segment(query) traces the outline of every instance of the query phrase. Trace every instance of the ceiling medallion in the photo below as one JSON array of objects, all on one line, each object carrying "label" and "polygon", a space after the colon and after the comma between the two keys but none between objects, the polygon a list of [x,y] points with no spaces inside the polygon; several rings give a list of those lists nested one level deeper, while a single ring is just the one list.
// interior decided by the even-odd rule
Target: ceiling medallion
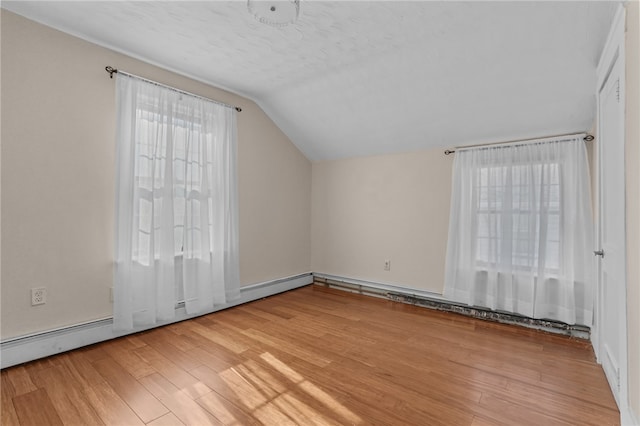
[{"label": "ceiling medallion", "polygon": [[249,13],[259,22],[275,27],[283,27],[295,22],[298,19],[300,7],[300,0],[248,0],[247,5]]}]

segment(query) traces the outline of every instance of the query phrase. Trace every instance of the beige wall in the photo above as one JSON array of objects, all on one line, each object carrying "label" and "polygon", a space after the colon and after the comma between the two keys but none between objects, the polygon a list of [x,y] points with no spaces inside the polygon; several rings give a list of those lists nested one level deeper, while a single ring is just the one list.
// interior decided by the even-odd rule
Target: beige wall
[{"label": "beige wall", "polygon": [[627,27],[625,51],[626,55],[626,123],[625,147],[626,193],[627,206],[626,210],[627,226],[627,293],[628,307],[627,312],[628,334],[629,394],[630,406],[636,417],[640,422],[640,264],[640,21],[639,4],[636,0],[627,3]]},{"label": "beige wall", "polygon": [[[1,31],[2,43],[2,135],[2,213],[2,275],[1,338],[6,338],[110,316],[112,311],[108,293],[112,283],[115,132],[115,81],[109,78],[103,67],[110,65],[175,87],[243,107],[238,116],[238,144],[241,283],[245,285],[310,271],[310,247],[311,165],[254,103],[246,99],[144,63],[32,22],[3,10]],[[47,287],[47,305],[30,307],[30,287]]]},{"label": "beige wall", "polygon": [[[444,274],[449,218],[453,156],[444,156],[444,148],[427,151],[313,163],[312,184],[312,270],[317,273],[402,286],[442,294],[444,286]],[[588,158],[593,171],[593,143],[587,143]],[[384,271],[384,259],[391,259],[391,271]]]},{"label": "beige wall", "polygon": [[[316,272],[402,286],[439,293],[443,288],[449,214],[452,156],[445,156],[442,149],[427,151],[313,163],[312,169],[312,270]],[[391,259],[391,271],[384,271],[384,259]]]},{"label": "beige wall", "polygon": [[310,271],[311,164],[270,119],[252,103],[238,115],[242,117],[239,123],[239,194],[240,216],[240,264],[241,280],[243,284],[250,284]]}]

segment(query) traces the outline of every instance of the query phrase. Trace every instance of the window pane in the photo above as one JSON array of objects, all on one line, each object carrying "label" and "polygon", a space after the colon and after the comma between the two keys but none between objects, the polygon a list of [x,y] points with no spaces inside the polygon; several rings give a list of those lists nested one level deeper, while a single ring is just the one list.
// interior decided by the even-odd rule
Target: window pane
[{"label": "window pane", "polygon": [[[551,164],[519,164],[507,167],[503,166],[479,168],[475,188],[477,196],[477,262],[496,262],[507,257],[515,267],[538,268],[540,245],[544,244],[546,255],[545,268],[557,270],[559,263],[559,221],[560,215],[559,166],[556,162]],[[510,238],[511,253],[501,253],[503,238]],[[502,228],[502,219],[511,221],[509,232]],[[541,233],[541,221],[545,221],[545,234]],[[541,238],[545,239],[541,244]]]}]

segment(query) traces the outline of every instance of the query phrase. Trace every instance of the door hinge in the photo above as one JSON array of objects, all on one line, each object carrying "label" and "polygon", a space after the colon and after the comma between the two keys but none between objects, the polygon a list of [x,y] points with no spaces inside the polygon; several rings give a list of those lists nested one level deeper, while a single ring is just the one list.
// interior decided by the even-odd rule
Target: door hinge
[{"label": "door hinge", "polygon": [[599,256],[604,257],[604,252],[601,248],[601,250],[594,251],[594,255]]}]

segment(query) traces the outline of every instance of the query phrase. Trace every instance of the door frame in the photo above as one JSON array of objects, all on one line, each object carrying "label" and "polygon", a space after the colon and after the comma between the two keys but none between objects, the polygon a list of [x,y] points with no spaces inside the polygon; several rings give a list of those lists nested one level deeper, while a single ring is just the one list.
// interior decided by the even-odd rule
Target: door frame
[{"label": "door frame", "polygon": [[[619,62],[620,72],[619,93],[623,111],[621,135],[623,139],[622,144],[624,150],[625,126],[625,11],[624,6],[619,5],[612,23],[605,47],[599,60],[596,72],[597,79],[596,94],[597,121],[596,180],[596,187],[594,193],[596,204],[595,211],[597,219],[595,223],[596,231],[596,249],[601,249],[601,221],[600,217],[602,197],[602,168],[600,150],[605,149],[601,142],[601,127],[600,92],[607,82],[614,65]],[[621,294],[619,316],[619,341],[621,345],[619,364],[619,392],[612,388],[612,393],[616,396],[622,424],[628,424],[628,372],[627,349],[627,322],[626,241],[622,248],[625,257],[624,261],[623,282],[624,288]],[[591,335],[593,347],[598,361],[601,365],[605,356],[601,325],[603,320],[603,291],[600,280],[601,272],[601,263],[598,258],[594,256],[597,276],[594,303],[595,310],[594,321]],[[626,200],[626,191],[622,188],[623,193]]]}]

